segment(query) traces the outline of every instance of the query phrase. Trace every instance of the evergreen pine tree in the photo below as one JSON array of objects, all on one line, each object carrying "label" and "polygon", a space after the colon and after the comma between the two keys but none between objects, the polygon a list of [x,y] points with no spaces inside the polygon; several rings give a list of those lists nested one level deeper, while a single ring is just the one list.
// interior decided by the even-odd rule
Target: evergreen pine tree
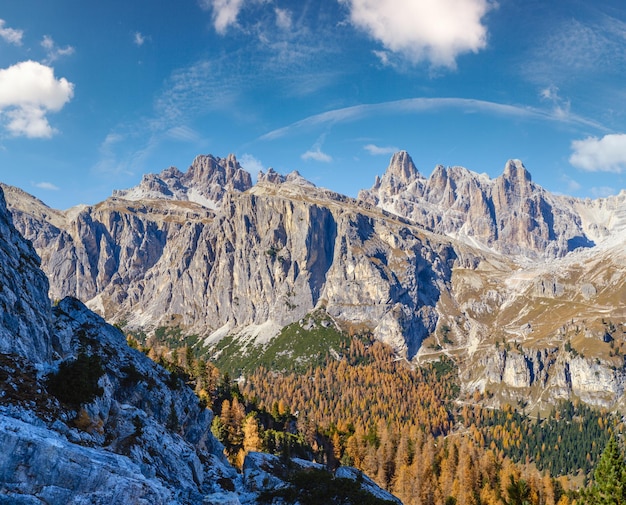
[{"label": "evergreen pine tree", "polygon": [[624,456],[615,438],[611,437],[599,461],[594,474],[594,479],[593,483],[583,496],[583,502],[588,505],[620,505],[626,503],[626,465],[624,461]]}]

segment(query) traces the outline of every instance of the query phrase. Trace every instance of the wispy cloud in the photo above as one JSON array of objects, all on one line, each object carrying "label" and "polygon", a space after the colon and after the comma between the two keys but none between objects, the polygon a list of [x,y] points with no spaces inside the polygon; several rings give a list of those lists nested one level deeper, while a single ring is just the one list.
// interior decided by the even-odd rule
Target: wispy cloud
[{"label": "wispy cloud", "polygon": [[152,112],[148,115],[127,123],[118,124],[103,140],[99,152],[99,158],[92,169],[95,173],[107,176],[132,175],[137,171],[145,169],[144,164],[163,141],[174,141],[199,144],[203,142],[202,136],[195,130],[188,126],[196,118],[216,110],[228,110],[235,115],[233,104],[238,96],[237,79],[223,81],[220,76],[233,74],[230,68],[221,66],[229,62],[202,60],[184,68],[176,69],[164,83],[162,89],[154,99]]},{"label": "wispy cloud", "polygon": [[374,155],[385,155],[392,154],[399,151],[398,147],[392,146],[378,146],[374,144],[368,144],[363,147],[369,154]]},{"label": "wispy cloud", "polygon": [[592,196],[595,198],[604,198],[613,195],[617,194],[617,189],[613,187],[603,186],[598,187],[592,187],[590,191]]},{"label": "wispy cloud", "polygon": [[261,140],[271,140],[280,138],[294,131],[303,129],[312,128],[322,125],[329,125],[353,121],[380,114],[412,114],[438,110],[447,108],[456,109],[465,113],[483,113],[502,116],[523,118],[537,120],[555,121],[568,124],[582,125],[606,131],[605,127],[595,122],[571,113],[565,114],[557,114],[552,110],[544,110],[532,107],[504,104],[480,100],[460,98],[412,98],[375,104],[365,104],[333,110],[311,116],[284,127],[269,132],[260,137]]},{"label": "wispy cloud", "polygon": [[241,166],[246,170],[252,174],[255,174],[264,169],[263,163],[252,155],[245,152],[239,159]]},{"label": "wispy cloud", "polygon": [[555,116],[566,118],[571,112],[571,104],[569,99],[563,99],[559,93],[559,88],[554,85],[550,85],[540,91],[540,97],[553,105],[553,112]]},{"label": "wispy cloud", "polygon": [[601,138],[591,137],[581,140],[576,140],[572,142],[571,147],[573,152],[568,161],[574,166],[585,171],[594,172],[605,172],[622,173],[626,171],[626,134],[608,134]]},{"label": "wispy cloud", "polygon": [[570,195],[579,191],[583,186],[577,181],[566,175],[561,176],[561,181],[563,182],[565,189],[564,194]]},{"label": "wispy cloud", "polygon": [[274,10],[276,17],[276,24],[278,28],[285,30],[290,30],[292,26],[292,15],[291,11],[287,9],[283,9],[276,7]]},{"label": "wispy cloud", "polygon": [[6,27],[6,23],[4,19],[0,19],[0,38],[6,42],[18,46],[22,45],[23,30]]},{"label": "wispy cloud", "polygon": [[122,148],[122,143],[126,140],[125,136],[117,133],[109,133],[99,147],[99,159],[93,167],[92,171],[100,175],[108,176],[133,175],[131,158],[133,156],[124,157],[117,154]]},{"label": "wispy cloud", "polygon": [[60,57],[72,55],[76,51],[73,47],[69,45],[63,48],[57,46],[51,36],[45,35],[41,42],[41,46],[45,49],[46,53],[46,57],[44,60],[45,63],[49,64],[55,61]]},{"label": "wispy cloud", "polygon": [[204,10],[212,10],[212,18],[215,30],[221,34],[225,34],[228,28],[232,25],[236,24],[238,15],[244,4],[244,0],[200,0],[199,3]]},{"label": "wispy cloud", "polygon": [[143,45],[148,39],[149,38],[140,32],[135,32],[133,35],[133,43],[139,47]]},{"label": "wispy cloud", "polygon": [[595,78],[599,75],[615,75],[626,67],[626,53],[623,48],[626,40],[626,23],[609,16],[601,16],[588,19],[575,19],[570,17],[559,24],[550,24],[546,29],[545,35],[537,34],[534,37],[535,46],[527,54],[523,63],[518,65],[527,80],[543,85],[556,83],[560,86],[571,85],[572,81]]},{"label": "wispy cloud", "polygon": [[64,78],[57,79],[54,75],[53,69],[40,63],[32,61],[25,61],[12,66],[6,69],[0,69],[0,112],[4,112],[9,122],[3,126],[14,136],[25,136],[31,138],[45,138],[50,137],[57,131],[48,124],[47,116],[48,112],[58,112],[73,96],[75,86]]},{"label": "wispy cloud", "polygon": [[233,75],[224,66],[224,62],[220,61],[201,60],[190,66],[175,70],[165,83],[162,91],[155,100],[154,107],[154,117],[151,123],[151,128],[164,130],[181,124],[185,119],[203,114],[211,110],[228,109],[237,100],[239,85],[234,79],[226,82],[218,76],[225,75]]},{"label": "wispy cloud", "polygon": [[186,126],[176,126],[169,129],[165,134],[166,137],[175,140],[183,142],[194,143],[199,142],[201,138],[200,134],[196,131]]},{"label": "wispy cloud", "polygon": [[49,182],[41,181],[43,182],[39,182],[32,184],[36,187],[40,189],[46,190],[57,191],[61,188]]},{"label": "wispy cloud", "polygon": [[[380,42],[388,51],[401,55],[413,63],[425,61],[430,62],[433,66],[455,68],[458,55],[470,52],[477,52],[486,47],[487,29],[482,20],[491,7],[487,0],[440,0],[428,2],[420,2],[408,0],[338,0],[349,7],[350,21],[356,27],[364,31],[372,38]],[[388,55],[384,55],[383,61],[388,61]]]},{"label": "wispy cloud", "polygon": [[322,135],[315,143],[311,148],[301,155],[301,158],[306,161],[307,160],[312,160],[325,163],[329,163],[332,162],[332,157],[321,150],[324,141],[325,135]]}]

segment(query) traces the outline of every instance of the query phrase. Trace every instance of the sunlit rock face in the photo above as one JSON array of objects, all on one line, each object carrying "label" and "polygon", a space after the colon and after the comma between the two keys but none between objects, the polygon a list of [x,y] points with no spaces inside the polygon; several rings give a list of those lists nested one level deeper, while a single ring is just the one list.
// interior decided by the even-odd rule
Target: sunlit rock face
[{"label": "sunlit rock face", "polygon": [[494,250],[505,254],[536,258],[561,257],[578,247],[591,247],[593,242],[584,229],[582,218],[565,198],[554,196],[533,182],[531,176],[520,160],[509,160],[506,164],[502,175],[494,179],[470,171],[462,167],[449,167],[437,166],[428,179],[421,175],[406,152],[401,152],[393,156],[389,166],[381,179],[377,179],[370,190],[360,192],[359,199],[409,219],[439,233],[461,238],[466,237]]}]

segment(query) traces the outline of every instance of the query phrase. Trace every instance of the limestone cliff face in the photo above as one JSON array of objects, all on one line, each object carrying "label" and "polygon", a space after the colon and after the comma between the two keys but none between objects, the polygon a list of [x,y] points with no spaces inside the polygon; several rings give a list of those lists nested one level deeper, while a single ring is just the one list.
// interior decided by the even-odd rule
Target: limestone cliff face
[{"label": "limestone cliff face", "polygon": [[[272,337],[282,327],[298,320],[316,307],[324,307],[334,318],[372,328],[374,335],[410,358],[415,355],[422,340],[434,329],[437,318],[435,307],[440,291],[449,278],[454,254],[447,241],[427,236],[419,229],[375,211],[364,211],[350,199],[316,187],[295,173],[275,178],[271,171],[259,177],[259,182],[250,192],[225,191],[216,212],[190,201],[163,199],[132,201],[114,196],[98,205],[68,212],[54,223],[46,221],[40,204],[38,213],[16,198],[12,208],[18,227],[32,239],[44,257],[43,268],[52,280],[50,292],[52,297],[77,296],[109,319],[123,321],[133,327],[150,328],[175,324],[184,328],[186,332],[206,336],[249,331],[262,338]],[[179,180],[195,180],[204,166],[196,161],[193,176],[175,176]],[[223,187],[237,187],[236,181],[221,180]],[[213,158],[208,158],[207,169],[217,170]]]},{"label": "limestone cliff face", "polygon": [[479,175],[461,167],[444,168],[438,165],[428,179],[420,175],[406,151],[394,155],[382,179],[377,179],[370,190],[360,192],[359,199],[407,218],[437,232],[461,238],[466,237],[473,239],[501,253],[531,257],[561,257],[578,247],[589,247],[594,244],[585,232],[580,215],[561,199],[550,194],[532,182],[530,174],[519,159],[508,161],[501,176],[493,180],[485,175]]},{"label": "limestone cliff face", "polygon": [[0,188],[0,352],[31,356],[38,361],[46,361],[51,358],[50,331],[48,326],[50,318],[50,305],[48,301],[48,280],[39,268],[40,260],[31,244],[24,240],[13,226],[11,215],[7,212],[4,194]]}]

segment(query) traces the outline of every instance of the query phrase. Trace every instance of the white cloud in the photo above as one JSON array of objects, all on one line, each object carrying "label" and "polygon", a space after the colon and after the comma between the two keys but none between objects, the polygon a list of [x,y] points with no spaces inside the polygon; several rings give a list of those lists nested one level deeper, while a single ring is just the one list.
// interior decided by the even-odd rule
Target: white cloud
[{"label": "white cloud", "polygon": [[556,85],[551,85],[541,90],[540,89],[540,94],[541,98],[545,100],[552,101],[559,100],[558,87],[554,86]]},{"label": "white cloud", "polygon": [[166,136],[167,138],[179,141],[193,143],[197,142],[201,140],[201,136],[194,130],[186,126],[175,126],[166,131]]},{"label": "white cloud", "polygon": [[250,154],[245,153],[240,157],[239,161],[242,167],[252,174],[255,174],[264,169],[262,162]]},{"label": "white cloud", "polygon": [[276,25],[280,28],[286,30],[290,30],[292,25],[292,21],[291,12],[287,9],[282,9],[278,8],[275,8],[276,20]]},{"label": "white cloud", "polygon": [[0,19],[0,37],[8,43],[13,44],[18,46],[22,44],[23,31],[22,30],[5,27],[6,22],[2,19]]},{"label": "white cloud", "polygon": [[58,47],[54,41],[50,36],[46,35],[42,40],[41,45],[46,51],[46,57],[44,62],[49,64],[55,61],[60,57],[64,56],[68,56],[74,53],[74,48],[68,45],[64,48]]},{"label": "white cloud", "polygon": [[34,183],[34,186],[40,189],[56,191],[60,189],[59,187],[49,182],[41,181],[43,182]]},{"label": "white cloud", "polygon": [[0,110],[9,120],[6,127],[13,135],[33,138],[38,137],[43,138],[52,136],[55,131],[49,124],[46,117],[47,112],[58,112],[72,98],[74,85],[64,78],[56,79],[52,68],[33,61],[25,61],[12,66],[6,69],[0,69]]},{"label": "white cloud", "polygon": [[320,147],[316,147],[311,150],[309,150],[302,154],[301,157],[304,160],[313,160],[327,163],[332,162],[332,157],[327,154],[322,152]]},{"label": "white cloud", "polygon": [[243,5],[244,0],[199,0],[199,4],[204,10],[208,10],[212,9],[212,17],[214,26],[217,32],[224,35],[228,27],[236,23],[238,15]]},{"label": "white cloud", "polygon": [[339,0],[340,3],[348,5],[352,24],[368,33],[370,37],[381,42],[386,49],[402,55],[414,63],[429,61],[432,65],[452,68],[456,67],[456,56],[468,52],[477,52],[486,47],[487,28],[482,24],[482,19],[491,7],[489,0]]},{"label": "white cloud", "polygon": [[321,141],[318,140],[312,147],[312,148],[301,155],[302,160],[312,160],[325,163],[329,163],[332,162],[332,157],[329,155],[321,151]]},{"label": "white cloud", "polygon": [[399,151],[398,147],[392,146],[386,146],[382,147],[374,144],[368,144],[363,147],[367,151],[372,155],[385,155],[392,154]]},{"label": "white cloud", "polygon": [[626,171],[626,134],[609,134],[600,139],[596,137],[589,137],[585,139],[573,141],[571,145],[573,152],[569,159],[569,161],[572,165],[585,171],[596,172],[607,172],[620,173]]},{"label": "white cloud", "polygon": [[273,140],[284,136],[296,130],[313,128],[323,125],[343,123],[381,114],[412,114],[445,109],[457,109],[466,113],[477,113],[490,114],[498,116],[554,121],[562,123],[589,126],[603,130],[607,130],[602,125],[571,113],[566,115],[531,107],[526,107],[472,99],[449,97],[451,98],[412,98],[374,104],[363,104],[329,111],[308,117],[287,126],[269,132],[261,136],[260,140]]},{"label": "white cloud", "polygon": [[553,111],[556,116],[565,118],[570,114],[571,106],[569,99],[564,99],[560,96],[558,87],[553,84],[540,90],[540,97],[545,101],[551,102],[553,105]]},{"label": "white cloud", "polygon": [[134,35],[133,40],[134,44],[138,46],[142,46],[146,41],[147,40],[146,36],[139,32],[135,32]]}]

